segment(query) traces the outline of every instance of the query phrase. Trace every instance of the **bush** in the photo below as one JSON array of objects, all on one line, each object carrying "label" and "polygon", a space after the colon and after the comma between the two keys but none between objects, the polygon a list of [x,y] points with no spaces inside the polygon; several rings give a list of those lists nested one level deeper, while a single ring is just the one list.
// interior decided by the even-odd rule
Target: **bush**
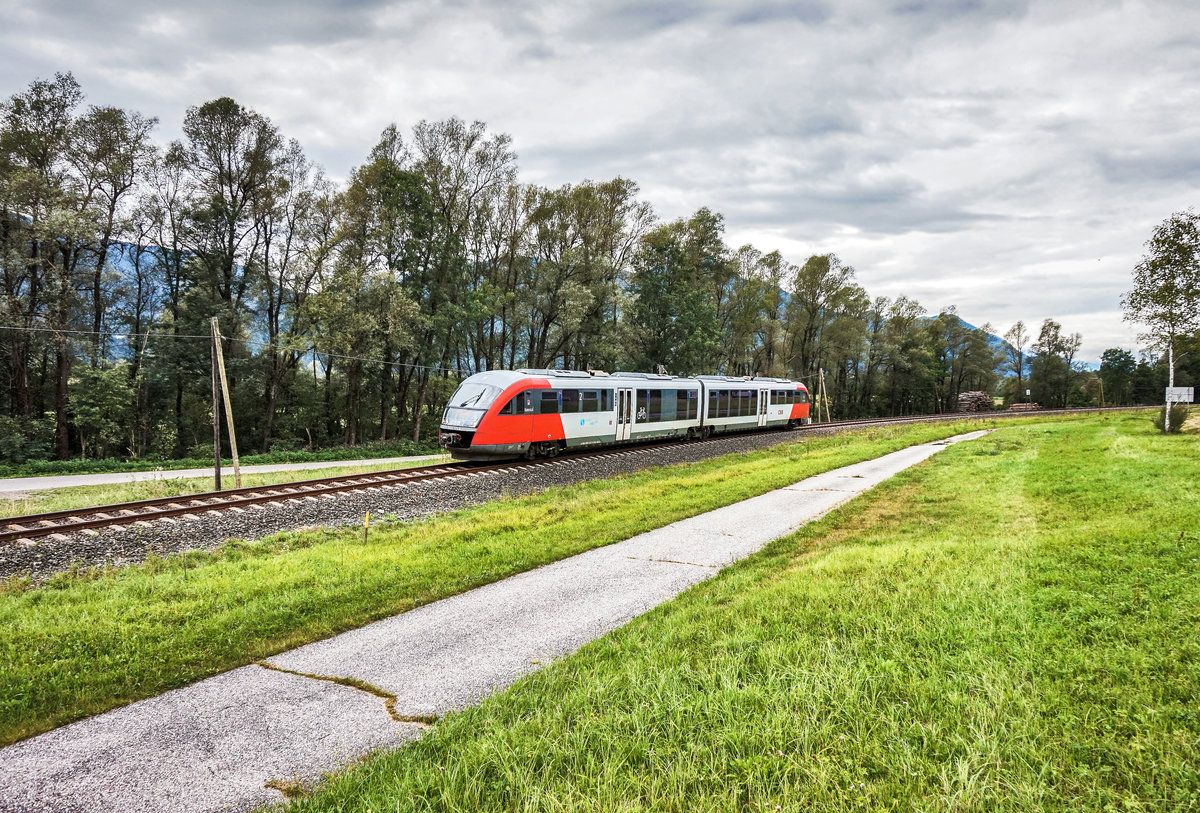
[{"label": "bush", "polygon": [[[1170,419],[1170,434],[1179,433],[1189,414],[1189,406],[1186,404],[1174,404],[1171,406]],[[1153,420],[1154,426],[1161,432],[1164,427],[1166,409],[1165,404],[1158,412]]]},{"label": "bush", "polygon": [[10,416],[0,416],[0,463],[12,465],[21,465],[28,461],[41,459],[49,454],[54,434],[54,425],[53,418],[45,417],[24,422]]}]

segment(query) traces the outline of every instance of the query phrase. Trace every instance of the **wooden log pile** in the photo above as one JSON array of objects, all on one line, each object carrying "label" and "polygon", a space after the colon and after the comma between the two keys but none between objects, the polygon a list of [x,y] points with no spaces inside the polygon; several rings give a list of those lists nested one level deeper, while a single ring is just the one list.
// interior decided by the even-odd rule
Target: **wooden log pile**
[{"label": "wooden log pile", "polygon": [[985,392],[979,391],[964,392],[959,394],[957,400],[957,412],[962,413],[973,413],[989,411],[993,410],[993,401],[991,395]]},{"label": "wooden log pile", "polygon": [[1041,406],[1037,403],[1031,403],[1015,402],[1008,407],[1008,411],[1020,412],[1040,410]]}]

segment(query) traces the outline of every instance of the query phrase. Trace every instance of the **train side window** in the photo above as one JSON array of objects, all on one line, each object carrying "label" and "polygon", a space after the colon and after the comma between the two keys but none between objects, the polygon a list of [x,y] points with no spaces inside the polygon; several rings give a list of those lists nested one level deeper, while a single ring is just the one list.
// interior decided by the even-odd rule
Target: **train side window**
[{"label": "train side window", "polygon": [[607,412],[614,410],[614,405],[613,390],[603,390],[600,392],[601,398],[601,411]]},{"label": "train side window", "polygon": [[561,411],[564,413],[575,413],[580,411],[580,391],[576,389],[565,389],[561,391]]},{"label": "train side window", "polygon": [[656,392],[659,407],[658,414],[658,420],[665,421],[673,421],[677,419],[677,390],[663,390]]},{"label": "train side window", "polygon": [[538,414],[557,414],[560,410],[560,392],[555,390],[541,390],[540,395]]},{"label": "train side window", "polygon": [[797,390],[795,393],[796,398],[795,402],[801,404],[805,404],[809,403],[807,391],[803,390]]},{"label": "train side window", "polygon": [[498,414],[503,415],[517,415],[526,414],[530,411],[531,401],[529,392],[521,392],[512,397],[505,405]]},{"label": "train side window", "polygon": [[678,390],[676,400],[676,420],[693,419],[697,417],[696,410],[696,404],[697,392],[694,390]]},{"label": "train side window", "polygon": [[580,412],[597,412],[601,411],[600,400],[600,392],[586,390],[580,392]]}]

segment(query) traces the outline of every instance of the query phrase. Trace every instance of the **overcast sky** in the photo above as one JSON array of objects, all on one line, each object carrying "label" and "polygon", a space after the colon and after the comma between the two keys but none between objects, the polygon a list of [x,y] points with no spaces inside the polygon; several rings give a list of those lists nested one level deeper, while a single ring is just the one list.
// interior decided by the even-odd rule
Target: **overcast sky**
[{"label": "overcast sky", "polygon": [[1136,328],[1122,322],[1119,301],[1154,226],[1175,211],[1200,205],[1200,4],[1194,0],[1006,2],[995,0],[801,0],[797,2],[388,2],[384,0],[188,0],[0,0],[0,97],[61,71],[73,71],[91,103],[131,108],[159,118],[158,140],[176,138],[186,108],[225,94],[269,117],[335,177],[345,178],[390,122],[407,131],[419,120],[457,116],[512,135],[523,181],[551,186],[622,176],[635,180],[664,220],[688,215],[704,205],[725,215],[729,245],[751,244],[800,264],[812,253],[836,252],[872,296],[914,296],[932,313],[953,304],[965,320],[1003,332],[1020,318],[1035,332],[1046,317],[1083,336],[1082,359],[1096,360],[1106,347],[1137,348]]}]

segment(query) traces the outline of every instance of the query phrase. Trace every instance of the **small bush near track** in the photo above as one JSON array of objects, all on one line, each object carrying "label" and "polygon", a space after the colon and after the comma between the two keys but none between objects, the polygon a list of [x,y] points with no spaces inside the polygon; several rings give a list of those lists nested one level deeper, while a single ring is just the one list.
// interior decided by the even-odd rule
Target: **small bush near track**
[{"label": "small bush near track", "polygon": [[1105,417],[1001,427],[983,440],[957,445],[686,594],[467,712],[449,716],[421,741],[349,769],[289,811],[499,810],[828,811],[855,810],[1196,810],[1200,794],[1200,488],[1200,451],[1192,438],[1156,435],[1144,416]]},{"label": "small bush near track", "polygon": [[[1189,417],[1190,409],[1187,404],[1172,404],[1170,412],[1170,434],[1178,433],[1182,432],[1185,424]],[[1165,404],[1155,416],[1153,420],[1154,427],[1161,432],[1164,428],[1166,420],[1166,413],[1167,409]]]}]

